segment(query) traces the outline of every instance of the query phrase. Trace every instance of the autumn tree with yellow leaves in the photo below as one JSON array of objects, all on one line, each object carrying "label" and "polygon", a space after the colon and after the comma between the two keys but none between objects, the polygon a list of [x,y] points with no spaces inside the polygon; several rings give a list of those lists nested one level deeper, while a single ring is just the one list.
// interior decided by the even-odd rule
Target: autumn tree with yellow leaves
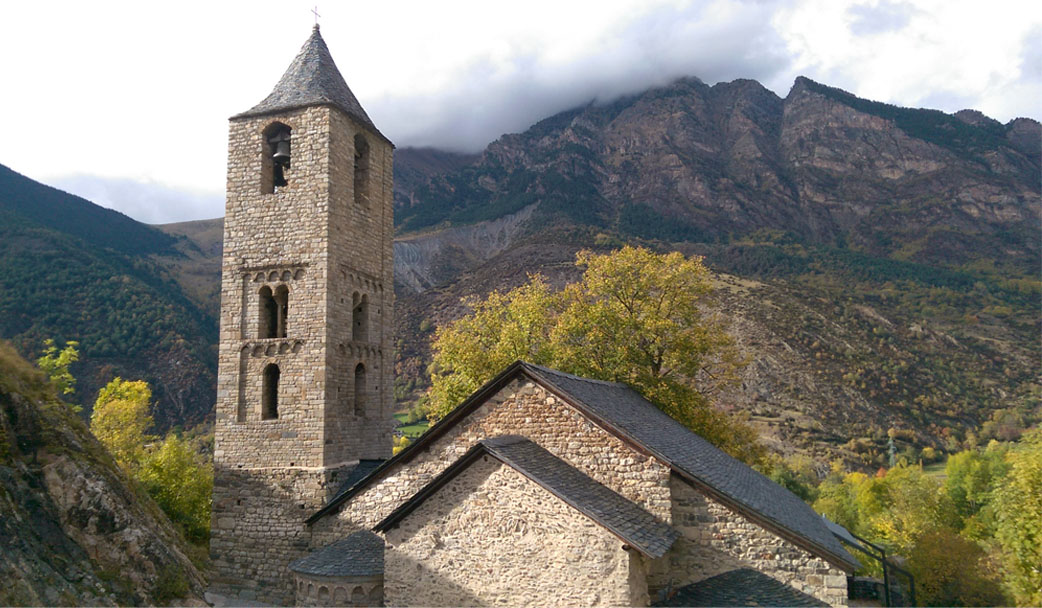
[{"label": "autumn tree with yellow leaves", "polygon": [[528,283],[508,292],[493,292],[485,300],[465,299],[472,313],[436,331],[431,369],[430,414],[435,419],[443,416],[479,387],[515,360],[521,359],[590,378],[626,383],[674,418],[734,456],[751,463],[761,461],[765,453],[754,430],[743,421],[711,407],[712,395],[734,382],[742,362],[721,318],[707,306],[712,290],[711,275],[700,257],[686,257],[679,253],[658,254],[646,249],[628,246],[608,254],[578,253],[576,265],[586,268],[580,280],[560,291],[553,290],[540,276],[531,276]]}]

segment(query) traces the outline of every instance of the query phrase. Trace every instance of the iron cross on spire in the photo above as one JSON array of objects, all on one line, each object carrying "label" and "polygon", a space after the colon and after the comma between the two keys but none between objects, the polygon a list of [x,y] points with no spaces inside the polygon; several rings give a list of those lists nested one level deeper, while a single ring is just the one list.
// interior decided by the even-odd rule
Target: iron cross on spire
[{"label": "iron cross on spire", "polygon": [[316,28],[319,24],[318,22],[321,15],[319,14],[317,9],[317,5],[310,11],[313,13],[315,21]]}]

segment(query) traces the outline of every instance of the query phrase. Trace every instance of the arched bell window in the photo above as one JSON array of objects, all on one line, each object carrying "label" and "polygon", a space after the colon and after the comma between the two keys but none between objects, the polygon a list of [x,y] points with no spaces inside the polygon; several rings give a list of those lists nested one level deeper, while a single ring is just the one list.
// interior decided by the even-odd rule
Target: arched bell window
[{"label": "arched bell window", "polygon": [[263,133],[263,139],[262,188],[263,193],[275,193],[278,189],[289,185],[289,178],[288,174],[291,166],[291,128],[282,123],[276,122],[268,126]]},{"label": "arched bell window", "polygon": [[360,133],[355,135],[354,142],[355,151],[354,154],[354,195],[355,203],[361,205],[368,205],[369,199],[369,184],[370,152],[369,145],[365,137]]},{"label": "arched bell window", "polygon": [[266,366],[263,371],[262,386],[262,400],[261,416],[262,420],[278,419],[278,388],[280,377],[280,371],[278,365],[273,363]]},{"label": "arched bell window", "polygon": [[258,338],[264,339],[273,338],[285,338],[287,334],[288,310],[288,286],[280,285],[273,291],[266,285],[259,290],[259,325]]}]

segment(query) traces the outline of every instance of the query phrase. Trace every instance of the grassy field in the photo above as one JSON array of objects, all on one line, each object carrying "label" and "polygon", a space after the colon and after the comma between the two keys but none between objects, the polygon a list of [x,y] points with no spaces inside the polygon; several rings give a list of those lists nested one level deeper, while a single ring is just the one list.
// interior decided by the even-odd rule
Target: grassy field
[{"label": "grassy field", "polygon": [[410,439],[414,439],[424,433],[429,427],[429,422],[425,420],[418,421],[411,424],[407,424],[407,413],[402,412],[393,415],[399,424],[395,429],[401,432],[406,437]]},{"label": "grassy field", "polygon": [[945,473],[946,461],[939,462],[925,465],[924,464],[923,471],[927,476],[934,477],[941,481],[945,478]]}]

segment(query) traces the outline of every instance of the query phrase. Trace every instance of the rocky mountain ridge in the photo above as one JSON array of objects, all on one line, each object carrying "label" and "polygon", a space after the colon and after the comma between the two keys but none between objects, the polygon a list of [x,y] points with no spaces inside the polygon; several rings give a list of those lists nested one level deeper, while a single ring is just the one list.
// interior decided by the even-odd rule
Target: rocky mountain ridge
[{"label": "rocky mountain ridge", "polygon": [[784,100],[754,81],[742,80],[709,86],[694,78],[601,105],[592,104],[550,117],[521,134],[507,135],[492,143],[475,163],[432,177],[409,195],[418,203],[397,209],[397,220],[404,233],[445,223],[454,225],[494,219],[539,201],[542,224],[563,221],[615,229],[626,234],[679,241],[718,241],[760,229],[782,230],[814,243],[856,247],[872,254],[946,265],[967,263],[985,255],[1024,270],[1035,267],[1038,258],[1039,146],[1042,130],[1038,122],[1022,118],[1002,126],[994,121],[891,106],[865,100],[800,77]]}]

